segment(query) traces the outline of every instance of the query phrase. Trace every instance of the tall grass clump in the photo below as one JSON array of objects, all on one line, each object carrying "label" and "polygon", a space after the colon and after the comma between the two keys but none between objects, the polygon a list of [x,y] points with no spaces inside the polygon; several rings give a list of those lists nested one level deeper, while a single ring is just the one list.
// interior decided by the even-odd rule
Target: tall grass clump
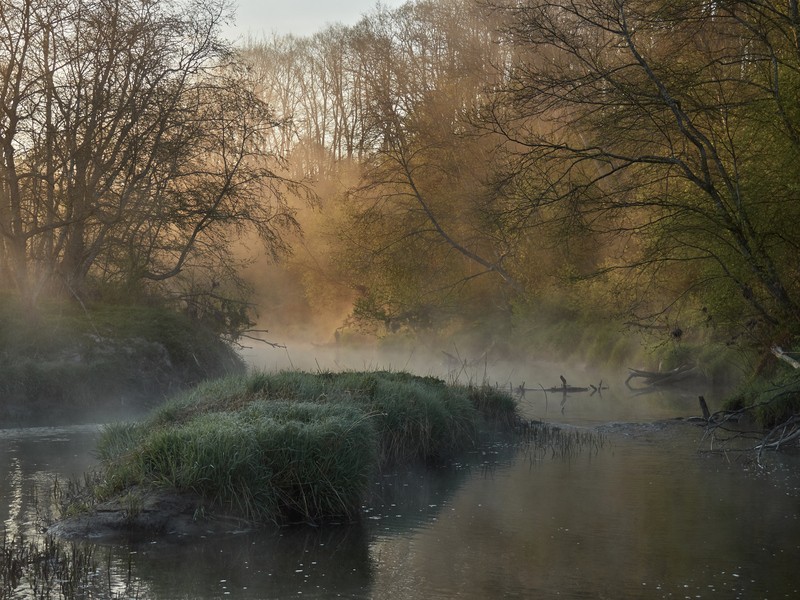
[{"label": "tall grass clump", "polygon": [[467,394],[472,404],[488,424],[499,426],[504,429],[510,429],[518,424],[517,403],[509,393],[498,388],[484,385],[485,386],[471,386],[467,388]]},{"label": "tall grass clump", "polygon": [[380,439],[380,455],[383,463],[401,462],[410,460],[433,461],[441,460],[470,446],[476,441],[478,414],[466,396],[459,390],[438,385],[432,386],[416,380],[394,380],[381,377],[366,377],[363,382],[367,386],[361,390],[356,387],[351,391],[347,401],[361,405],[363,409],[375,415]]},{"label": "tall grass clump", "polygon": [[381,464],[416,460],[431,461],[448,457],[474,443],[482,420],[495,424],[511,425],[516,416],[516,404],[506,392],[487,387],[449,386],[441,379],[384,371],[370,372],[314,373],[287,371],[272,374],[260,373],[243,376],[232,376],[204,383],[178,396],[157,410],[150,419],[150,426],[164,426],[187,421],[202,414],[241,409],[257,400],[283,400],[354,406],[370,417],[378,434],[378,450]]},{"label": "tall grass clump", "polygon": [[772,428],[800,413],[800,370],[783,370],[776,375],[757,378],[742,387],[738,393],[726,402],[725,409],[730,410],[740,410],[750,412],[758,425],[764,428]]},{"label": "tall grass clump", "polygon": [[360,411],[348,406],[298,402],[256,400],[240,411],[206,413],[171,427],[159,427],[149,431],[144,427],[133,429],[118,427],[107,431],[102,446],[102,455],[109,459],[110,480],[116,475],[115,487],[120,490],[137,484],[196,493],[212,506],[258,521],[286,522],[313,521],[356,514],[375,464],[375,434],[370,420]]},{"label": "tall grass clump", "polygon": [[108,426],[98,445],[98,454],[107,466],[101,496],[120,494],[136,486],[166,488],[195,493],[210,504],[264,522],[316,521],[355,514],[367,491],[369,477],[376,469],[403,462],[438,462],[475,444],[483,422],[512,426],[517,406],[507,393],[492,389],[446,385],[442,380],[403,373],[373,372],[317,373],[283,372],[232,377],[206,382],[174,398],[141,423]]}]

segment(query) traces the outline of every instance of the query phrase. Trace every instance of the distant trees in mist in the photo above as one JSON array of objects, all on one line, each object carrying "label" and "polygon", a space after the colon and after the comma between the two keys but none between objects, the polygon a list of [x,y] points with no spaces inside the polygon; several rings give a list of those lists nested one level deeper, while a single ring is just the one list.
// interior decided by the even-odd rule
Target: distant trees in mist
[{"label": "distant trees in mist", "polygon": [[248,43],[243,52],[261,81],[260,93],[291,125],[281,131],[280,147],[298,173],[329,183],[357,166],[355,179],[333,192],[325,188],[326,221],[315,241],[325,276],[306,278],[315,289],[332,278],[353,292],[354,317],[389,329],[420,328],[457,319],[527,310],[594,311],[648,327],[678,323],[742,332],[764,341],[798,332],[800,311],[798,160],[800,46],[797,2],[791,0],[709,3],[656,0],[603,0],[590,2],[422,0],[394,9],[377,9],[353,27],[331,27],[309,38],[279,37]]},{"label": "distant trees in mist", "polygon": [[[248,41],[234,50],[218,38],[224,7],[213,0],[185,5],[100,0],[0,0],[3,4],[0,102],[2,275],[22,294],[58,287],[80,296],[93,286],[150,287],[184,298],[240,298],[234,287],[242,283],[230,242],[251,226],[275,256],[292,249],[286,239],[299,218],[305,233],[280,281],[295,281],[312,313],[331,305],[351,305],[349,322],[380,332],[449,327],[468,322],[589,314],[622,317],[634,325],[742,334],[761,344],[796,335],[800,327],[800,227],[800,17],[796,0],[689,2],[658,0],[415,0],[395,9],[378,7],[353,26],[333,25],[310,37],[278,36]],[[314,210],[305,211],[306,191],[315,196]]]}]

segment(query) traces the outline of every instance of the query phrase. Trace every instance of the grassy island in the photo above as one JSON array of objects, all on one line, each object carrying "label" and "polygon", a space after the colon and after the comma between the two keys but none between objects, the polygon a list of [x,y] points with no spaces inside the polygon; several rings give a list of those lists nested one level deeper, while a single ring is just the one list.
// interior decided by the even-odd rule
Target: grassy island
[{"label": "grassy island", "polygon": [[[323,373],[283,372],[234,376],[208,382],[174,398],[141,423],[109,425],[98,444],[103,466],[94,484],[93,503],[123,498],[129,515],[144,506],[143,497],[157,489],[196,497],[195,512],[241,516],[253,521],[282,524],[298,522],[316,522],[355,516],[367,492],[371,475],[381,468],[407,462],[435,463],[473,446],[487,425],[511,426],[517,419],[515,401],[506,393],[492,388],[449,385],[439,379],[400,372],[363,372]],[[91,511],[94,507],[84,504],[67,512]]]}]

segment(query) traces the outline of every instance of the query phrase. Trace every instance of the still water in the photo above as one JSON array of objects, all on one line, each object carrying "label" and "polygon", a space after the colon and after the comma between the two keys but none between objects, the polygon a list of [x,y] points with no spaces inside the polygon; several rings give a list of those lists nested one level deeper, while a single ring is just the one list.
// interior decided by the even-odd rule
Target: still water
[{"label": "still water", "polygon": [[[359,524],[232,533],[198,540],[158,538],[102,544],[94,553],[118,596],[160,599],[265,598],[463,599],[536,598],[800,598],[800,459],[796,456],[769,456],[766,471],[739,453],[709,453],[697,425],[653,421],[698,413],[696,399],[667,396],[637,397],[606,392],[603,397],[572,396],[562,405],[560,396],[529,393],[522,406],[529,417],[590,428],[602,434],[601,443],[565,455],[493,442],[459,461],[433,471],[386,473],[377,478]],[[92,450],[100,426],[0,430],[0,521],[8,532],[35,532],[37,496],[45,495],[54,477],[75,477],[94,465]]]}]

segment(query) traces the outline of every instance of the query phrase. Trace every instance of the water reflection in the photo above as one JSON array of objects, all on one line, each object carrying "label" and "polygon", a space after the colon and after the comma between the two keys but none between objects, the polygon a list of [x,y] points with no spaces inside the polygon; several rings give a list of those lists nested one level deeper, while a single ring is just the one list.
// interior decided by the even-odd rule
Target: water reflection
[{"label": "water reflection", "polygon": [[44,510],[55,477],[67,478],[79,476],[96,463],[93,452],[100,425],[83,425],[83,426],[0,429],[0,477],[4,484],[0,496],[0,521],[4,524],[5,530],[12,534],[34,527],[37,519],[37,511]]},{"label": "water reflection", "polygon": [[[434,525],[409,538],[397,540],[381,549],[383,561],[375,579],[379,598],[411,598],[424,589],[427,597],[491,598],[510,597],[628,598],[706,595],[715,590],[738,594],[742,597],[793,597],[797,584],[791,564],[800,557],[797,497],[776,494],[765,485],[743,485],[741,472],[683,452],[669,455],[678,449],[658,431],[647,437],[614,440],[613,449],[568,461],[537,461],[533,467],[521,461],[489,478],[472,477]],[[399,586],[404,593],[389,592]]]},{"label": "water reflection", "polygon": [[[197,540],[178,538],[139,538],[92,548],[100,570],[111,568],[113,584],[128,597],[151,598],[423,598],[673,598],[678,597],[771,598],[796,597],[800,585],[796,569],[800,555],[800,460],[782,454],[771,476],[720,456],[694,452],[703,430],[685,423],[605,426],[605,443],[564,455],[541,454],[496,440],[471,455],[435,470],[403,469],[376,477],[360,523],[325,527],[243,532]],[[0,432],[3,486],[0,516],[8,529],[29,527],[33,520],[33,492],[54,474],[76,474],[90,465],[95,429],[11,435]],[[577,420],[592,420],[595,407],[586,405],[589,415],[578,414],[581,403],[567,404]]]},{"label": "water reflection", "polygon": [[22,521],[21,517],[24,493],[23,486],[23,475],[20,462],[19,457],[14,455],[10,455],[10,464],[8,470],[8,474],[5,479],[8,489],[7,493],[9,505],[8,508],[8,517],[5,521],[5,528],[11,535],[15,535],[19,534],[19,525]]},{"label": "water reflection", "polygon": [[251,598],[319,597],[337,596],[368,598],[374,569],[369,554],[367,529],[357,525],[319,528],[294,528],[278,531],[263,531],[226,535],[200,540],[162,539],[142,540],[113,547],[115,561],[130,560],[132,573],[146,591],[146,597],[159,598],[185,597],[194,598],[216,598],[225,596]]}]

